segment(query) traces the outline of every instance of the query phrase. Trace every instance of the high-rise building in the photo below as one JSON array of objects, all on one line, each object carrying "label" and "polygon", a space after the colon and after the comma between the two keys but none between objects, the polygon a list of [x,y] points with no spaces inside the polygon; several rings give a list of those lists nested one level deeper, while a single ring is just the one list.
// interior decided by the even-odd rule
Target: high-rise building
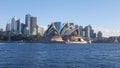
[{"label": "high-rise building", "polygon": [[84,36],[83,33],[83,27],[81,26],[79,26],[80,34],[80,36]]},{"label": "high-rise building", "polygon": [[17,34],[21,34],[21,23],[19,18],[16,22],[17,26]]},{"label": "high-rise building", "polygon": [[30,26],[31,22],[31,15],[29,14],[27,14],[25,18],[25,24],[28,30],[28,35],[30,35],[30,30],[31,24]]},{"label": "high-rise building", "polygon": [[100,30],[97,35],[98,39],[101,39],[102,37],[102,32]]},{"label": "high-rise building", "polygon": [[84,31],[85,33],[85,37],[89,39],[95,39],[96,38],[96,34],[94,32],[94,30],[93,30],[91,25],[89,25],[85,27]]},{"label": "high-rise building", "polygon": [[60,31],[61,27],[61,22],[54,22],[55,28],[56,26],[57,31]]},{"label": "high-rise building", "polygon": [[11,24],[12,28],[11,28],[13,33],[16,33],[17,26],[16,23],[16,17],[14,16],[11,21]]},{"label": "high-rise building", "polygon": [[90,36],[91,32],[90,34],[92,28],[89,24],[88,26],[86,26],[84,30],[85,32],[85,37],[90,38],[91,38],[91,34]]},{"label": "high-rise building", "polygon": [[90,36],[91,38],[95,38],[94,34],[94,30],[92,28],[90,31]]},{"label": "high-rise building", "polygon": [[2,28],[0,28],[0,32],[3,32],[5,30]]},{"label": "high-rise building", "polygon": [[37,33],[37,28],[36,30],[37,26],[37,17],[31,17],[30,21],[31,19],[30,24],[30,31],[31,35],[36,35]]},{"label": "high-rise building", "polygon": [[38,27],[38,35],[43,36],[44,32],[44,28],[42,27]]},{"label": "high-rise building", "polygon": [[[24,23],[21,23],[21,33],[24,34],[26,33],[24,33],[26,26]],[[28,34],[29,34],[29,33],[28,32]]]},{"label": "high-rise building", "polygon": [[7,23],[6,27],[6,31],[9,32],[11,32],[11,24],[9,23]]},{"label": "high-rise building", "polygon": [[29,35],[29,29],[30,28],[26,27],[24,28],[24,32],[22,32],[26,35]]}]

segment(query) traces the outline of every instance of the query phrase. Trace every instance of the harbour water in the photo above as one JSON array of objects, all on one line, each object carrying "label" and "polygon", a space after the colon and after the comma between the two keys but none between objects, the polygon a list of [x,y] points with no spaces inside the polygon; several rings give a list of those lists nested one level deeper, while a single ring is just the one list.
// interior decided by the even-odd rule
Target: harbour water
[{"label": "harbour water", "polygon": [[0,68],[120,68],[120,44],[86,44],[82,45],[66,44],[49,43],[0,43]]}]

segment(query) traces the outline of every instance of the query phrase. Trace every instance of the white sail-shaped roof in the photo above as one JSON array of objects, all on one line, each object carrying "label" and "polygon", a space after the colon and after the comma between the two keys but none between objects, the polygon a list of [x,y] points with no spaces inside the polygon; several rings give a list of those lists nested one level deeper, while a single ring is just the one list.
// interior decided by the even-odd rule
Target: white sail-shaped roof
[{"label": "white sail-shaped roof", "polygon": [[48,36],[54,33],[55,34],[59,34],[59,33],[56,28],[53,22],[48,28],[45,33],[45,37],[47,35]]},{"label": "white sail-shaped roof", "polygon": [[69,25],[69,23],[66,23],[61,30],[60,33],[61,36],[67,36],[65,35],[70,36],[73,32],[77,32],[77,35],[79,35],[79,29]]},{"label": "white sail-shaped roof", "polygon": [[69,25],[69,23],[66,23],[62,28],[60,31],[60,33],[58,32],[53,22],[48,28],[45,33],[45,35],[49,36],[50,35],[56,35],[54,34],[59,35],[61,35],[63,37],[67,35],[67,36],[74,35],[79,35],[79,28],[75,28],[75,27]]}]

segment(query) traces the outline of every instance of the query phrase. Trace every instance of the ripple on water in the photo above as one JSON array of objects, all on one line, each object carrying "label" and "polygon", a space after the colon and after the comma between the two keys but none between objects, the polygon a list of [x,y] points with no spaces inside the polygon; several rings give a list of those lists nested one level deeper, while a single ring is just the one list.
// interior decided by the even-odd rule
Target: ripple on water
[{"label": "ripple on water", "polygon": [[119,68],[120,66],[120,46],[116,46],[116,43],[115,45],[111,44],[97,44],[91,45],[93,44],[81,45],[75,45],[57,44],[48,44],[30,43],[23,43],[25,44],[17,43],[0,43],[0,68],[34,68]]}]

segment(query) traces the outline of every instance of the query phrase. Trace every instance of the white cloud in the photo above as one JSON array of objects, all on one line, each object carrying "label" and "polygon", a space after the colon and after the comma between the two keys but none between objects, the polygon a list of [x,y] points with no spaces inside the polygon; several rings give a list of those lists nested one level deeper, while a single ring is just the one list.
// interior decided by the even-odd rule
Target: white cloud
[{"label": "white cloud", "polygon": [[120,36],[120,30],[111,29],[107,28],[96,27],[94,28],[95,32],[101,31],[102,32],[104,37],[115,36]]}]

